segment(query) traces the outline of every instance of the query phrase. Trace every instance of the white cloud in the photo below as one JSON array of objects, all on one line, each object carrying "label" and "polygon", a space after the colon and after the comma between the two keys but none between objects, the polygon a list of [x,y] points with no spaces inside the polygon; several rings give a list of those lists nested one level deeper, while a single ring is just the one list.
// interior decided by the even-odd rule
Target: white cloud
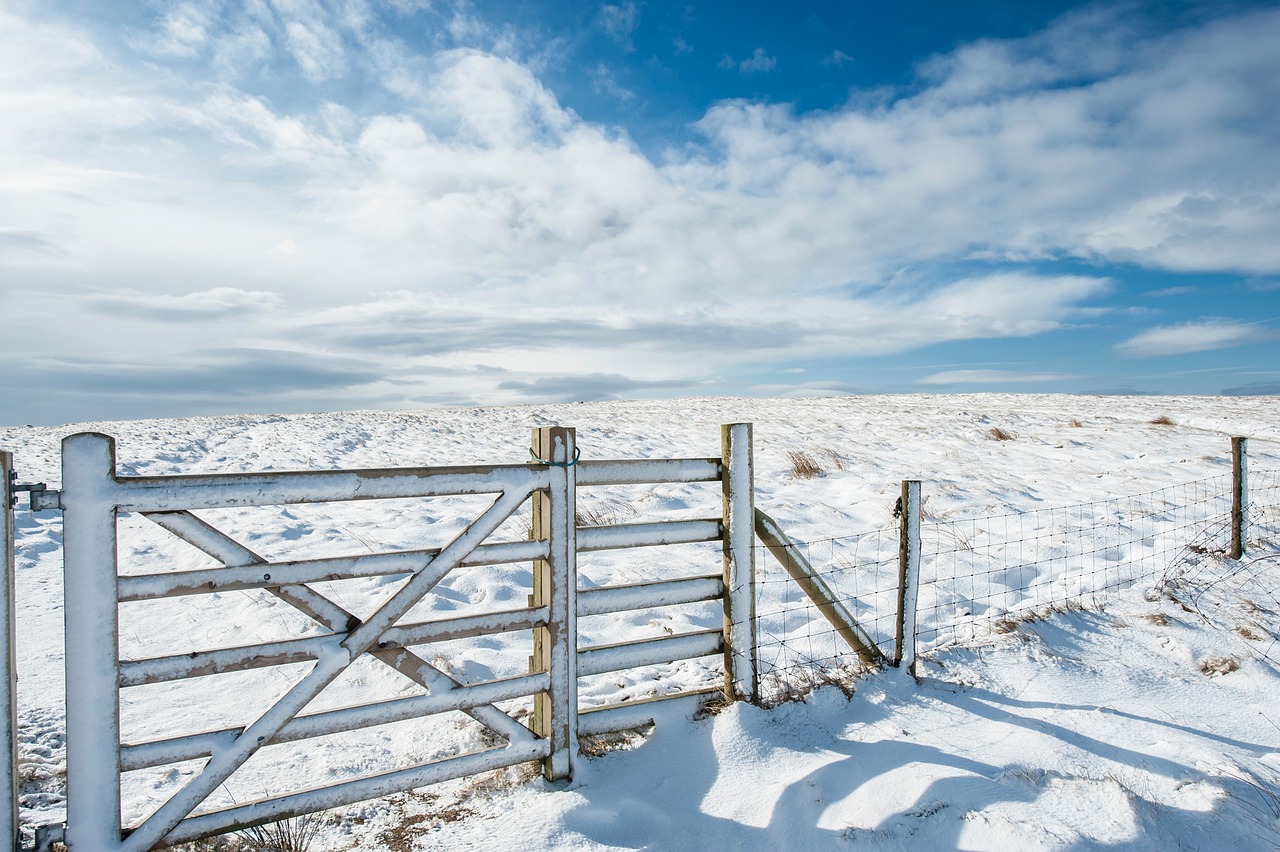
[{"label": "white cloud", "polygon": [[640,18],[640,7],[634,0],[627,0],[623,3],[618,5],[606,4],[602,6],[598,18],[600,25],[611,38],[623,45],[628,52],[633,51],[632,35],[639,26]]},{"label": "white cloud", "polygon": [[168,11],[160,23],[159,30],[152,39],[141,46],[159,55],[190,57],[197,55],[208,40],[209,36],[208,30],[212,22],[211,10],[194,2],[184,2],[176,5]]},{"label": "white cloud", "polygon": [[344,73],[346,65],[340,38],[336,33],[317,21],[290,21],[285,24],[286,42],[306,78],[314,82],[319,82],[340,76]]},{"label": "white cloud", "polygon": [[597,93],[605,95],[619,102],[627,102],[635,99],[635,93],[619,84],[610,70],[604,63],[599,63],[591,70],[592,86]]},{"label": "white cloud", "polygon": [[271,292],[247,291],[230,287],[219,287],[208,290],[193,292],[178,296],[125,289],[92,296],[85,301],[95,309],[113,312],[124,312],[134,315],[149,315],[170,318],[191,318],[235,314],[257,313],[274,310],[282,305],[279,295]]},{"label": "white cloud", "polygon": [[751,57],[738,63],[739,70],[743,73],[766,73],[774,70],[778,64],[776,58],[768,55],[763,48],[756,48]]},{"label": "white cloud", "polygon": [[1223,349],[1274,338],[1274,334],[1258,326],[1223,319],[1195,322],[1152,328],[1125,341],[1115,348],[1122,354],[1131,357],[1157,357]]},{"label": "white cloud", "polygon": [[1034,384],[1064,381],[1081,378],[1078,374],[1038,372],[1024,372],[990,369],[964,369],[939,372],[917,380],[918,385],[943,385],[974,384],[979,385],[1029,383]]}]

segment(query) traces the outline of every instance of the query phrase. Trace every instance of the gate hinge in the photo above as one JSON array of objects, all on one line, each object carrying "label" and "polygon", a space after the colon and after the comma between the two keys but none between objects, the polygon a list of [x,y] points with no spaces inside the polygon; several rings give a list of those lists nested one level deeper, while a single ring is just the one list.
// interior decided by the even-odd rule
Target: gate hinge
[{"label": "gate hinge", "polygon": [[60,844],[65,842],[65,824],[46,824],[36,828],[34,834],[34,846],[22,852],[52,852],[55,843]]},{"label": "gate hinge", "polygon": [[45,483],[17,483],[15,470],[9,470],[10,480],[8,484],[8,504],[10,508],[16,506],[18,492],[28,492],[31,511],[38,511],[46,509],[61,509],[61,492],[48,490]]}]

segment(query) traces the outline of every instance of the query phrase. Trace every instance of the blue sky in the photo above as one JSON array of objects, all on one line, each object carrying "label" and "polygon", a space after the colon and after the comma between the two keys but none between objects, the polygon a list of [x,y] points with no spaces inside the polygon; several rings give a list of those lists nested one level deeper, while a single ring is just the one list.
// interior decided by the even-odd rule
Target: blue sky
[{"label": "blue sky", "polygon": [[48,424],[92,419],[670,396],[992,391],[1203,394],[1280,392],[1280,6],[1272,3],[791,2],[416,2],[412,0],[196,0],[176,3],[6,2],[0,8],[0,422]]}]

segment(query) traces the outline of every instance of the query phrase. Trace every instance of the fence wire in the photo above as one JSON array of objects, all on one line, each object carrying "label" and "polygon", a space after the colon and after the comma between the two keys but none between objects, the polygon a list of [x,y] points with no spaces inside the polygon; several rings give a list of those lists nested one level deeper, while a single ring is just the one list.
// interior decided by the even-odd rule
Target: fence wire
[{"label": "fence wire", "polygon": [[[1232,478],[1222,475],[1139,494],[1072,505],[964,519],[927,519],[921,524],[922,564],[916,623],[917,653],[924,654],[953,645],[972,643],[1013,629],[1019,619],[1056,608],[1097,607],[1118,590],[1142,584],[1189,601],[1208,619],[1239,625],[1240,589],[1251,593],[1244,606],[1268,607],[1280,615],[1280,594],[1259,580],[1267,569],[1280,568],[1280,471],[1249,472],[1249,527],[1244,560],[1230,560]],[[848,685],[864,668],[856,655],[763,545],[757,550],[759,659],[762,698],[768,703],[798,697],[825,683]],[[809,562],[886,657],[892,657],[895,641],[899,582],[897,526],[794,545],[795,550]],[[1280,636],[1260,636],[1259,652],[1280,662]]]},{"label": "fence wire", "polygon": [[1223,552],[1230,544],[1231,477],[1223,475],[1131,496],[981,518],[924,523],[921,528],[923,565],[917,619],[917,643],[921,653],[949,645],[971,642],[986,634],[1010,631],[1019,617],[1053,608],[1080,605],[1095,606],[1110,593],[1140,581],[1160,581],[1171,566],[1190,555]]},{"label": "fence wire", "polygon": [[1248,484],[1249,498],[1245,552],[1240,560],[1229,559],[1222,551],[1191,550],[1169,571],[1162,590],[1175,597],[1216,627],[1235,632],[1247,640],[1256,657],[1280,664],[1280,638],[1273,630],[1280,617],[1280,593],[1275,582],[1280,566],[1280,471],[1250,471]]},{"label": "fence wire", "polygon": [[[865,667],[809,598],[766,548],[758,545],[755,557],[757,569],[757,636],[762,701],[769,703],[800,697],[822,684],[848,685]],[[841,537],[794,544],[793,548],[824,579],[836,597],[874,641],[883,654],[893,653],[898,595],[898,536],[896,526]]]}]

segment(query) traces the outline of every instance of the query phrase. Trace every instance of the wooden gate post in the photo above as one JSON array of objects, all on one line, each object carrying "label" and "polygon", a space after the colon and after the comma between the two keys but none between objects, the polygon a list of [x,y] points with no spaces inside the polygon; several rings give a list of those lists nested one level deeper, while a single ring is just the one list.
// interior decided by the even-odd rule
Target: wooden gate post
[{"label": "wooden gate post", "polygon": [[724,532],[723,547],[725,693],[729,700],[759,701],[754,548],[754,487],[752,429],[750,422],[722,425],[722,475]]},{"label": "wooden gate post", "polygon": [[1247,446],[1247,439],[1243,437],[1231,437],[1233,464],[1232,510],[1230,557],[1239,560],[1245,552],[1248,532]]},{"label": "wooden gate post", "polygon": [[916,648],[916,622],[920,569],[921,538],[920,533],[921,498],[921,481],[908,480],[902,482],[901,499],[899,565],[899,590],[895,648],[893,662],[895,667],[905,664],[911,674],[915,676]]},{"label": "wooden gate post", "polygon": [[576,492],[576,437],[574,428],[546,427],[533,430],[531,448],[536,462],[550,465],[549,490],[534,492],[532,538],[546,540],[549,547],[548,559],[535,561],[532,605],[549,607],[548,624],[534,630],[534,651],[531,670],[550,672],[550,689],[534,696],[533,732],[550,741],[551,750],[543,765],[544,776],[551,781],[571,778],[578,751],[577,651]]},{"label": "wooden gate post", "polygon": [[12,850],[20,849],[18,807],[16,689],[14,555],[15,530],[14,525],[14,504],[12,455],[0,450],[0,497],[3,501],[4,526],[0,567],[3,571],[0,590],[5,599],[0,603],[0,665],[5,668],[0,683],[0,725],[4,728],[0,743],[0,771],[6,775],[3,785],[4,801],[0,803],[0,848]]}]

